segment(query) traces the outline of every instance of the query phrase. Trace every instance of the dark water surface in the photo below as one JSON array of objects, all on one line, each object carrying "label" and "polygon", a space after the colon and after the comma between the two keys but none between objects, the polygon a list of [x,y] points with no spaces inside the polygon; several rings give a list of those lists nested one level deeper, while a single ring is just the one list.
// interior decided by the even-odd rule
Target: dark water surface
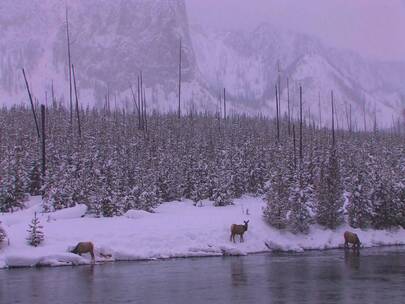
[{"label": "dark water surface", "polygon": [[92,266],[0,270],[0,304],[23,303],[189,303],[195,304],[204,303],[375,303],[383,304],[405,303],[405,247],[388,247],[377,249],[362,249],[359,256],[350,250],[315,251],[298,254],[264,254],[241,257],[223,257],[178,259],[162,261],[140,262],[123,262]]}]

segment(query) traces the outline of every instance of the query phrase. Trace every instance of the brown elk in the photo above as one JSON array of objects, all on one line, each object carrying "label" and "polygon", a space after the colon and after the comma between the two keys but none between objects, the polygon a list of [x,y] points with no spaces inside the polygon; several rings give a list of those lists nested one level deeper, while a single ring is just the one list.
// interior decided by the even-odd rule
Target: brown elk
[{"label": "brown elk", "polygon": [[79,242],[76,246],[71,252],[72,253],[80,255],[84,253],[90,253],[92,260],[93,263],[95,260],[94,250],[94,246],[92,242]]},{"label": "brown elk", "polygon": [[240,225],[234,224],[231,225],[231,232],[230,241],[233,241],[235,244],[235,235],[237,235],[237,233],[240,237],[240,242],[244,242],[243,234],[248,230],[248,225],[249,219],[248,221],[244,221],[244,225]]},{"label": "brown elk", "polygon": [[7,241],[8,245],[10,245],[10,241],[5,230],[2,226],[1,223],[2,223],[0,220],[0,245],[7,237]]},{"label": "brown elk", "polygon": [[345,231],[344,236],[345,243],[344,244],[345,248],[347,248],[349,247],[349,243],[354,245],[351,247],[354,249],[358,248],[357,249],[361,248],[360,247],[361,243],[357,234],[347,231]]}]

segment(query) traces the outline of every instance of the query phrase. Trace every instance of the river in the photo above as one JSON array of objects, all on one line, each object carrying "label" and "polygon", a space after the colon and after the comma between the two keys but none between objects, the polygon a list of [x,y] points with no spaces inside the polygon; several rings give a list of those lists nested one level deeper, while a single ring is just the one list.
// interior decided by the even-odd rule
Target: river
[{"label": "river", "polygon": [[377,303],[381,304],[405,303],[405,247],[387,247],[380,248],[362,249],[359,254],[349,250],[312,251],[296,254],[281,253],[261,254],[238,257],[193,258],[136,262],[121,262],[90,266],[43,268],[0,269],[0,304],[25,303],[51,304],[62,303],[184,303],[256,303]]}]

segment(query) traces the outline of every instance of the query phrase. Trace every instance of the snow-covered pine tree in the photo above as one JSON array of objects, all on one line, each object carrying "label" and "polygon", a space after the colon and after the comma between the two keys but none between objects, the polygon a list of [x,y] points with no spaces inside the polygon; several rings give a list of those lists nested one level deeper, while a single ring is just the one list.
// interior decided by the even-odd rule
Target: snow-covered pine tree
[{"label": "snow-covered pine tree", "polygon": [[327,164],[323,164],[321,168],[319,184],[317,185],[316,194],[317,201],[316,204],[316,220],[318,224],[330,229],[334,229],[343,223],[343,204],[344,200],[343,193],[343,188],[341,182],[338,156],[335,148],[331,149]]},{"label": "snow-covered pine tree", "polygon": [[231,177],[232,172],[230,166],[229,159],[229,155],[227,151],[222,151],[220,158],[216,162],[219,163],[217,174],[214,183],[215,185],[212,194],[211,198],[214,202],[214,206],[224,206],[232,204],[232,198],[234,197],[232,191],[232,175]]},{"label": "snow-covered pine tree", "polygon": [[287,214],[289,207],[289,181],[288,183],[289,178],[285,176],[279,171],[268,183],[266,186],[266,197],[267,205],[263,212],[265,220],[272,226],[278,229],[284,229],[287,224]]},{"label": "snow-covered pine tree", "polygon": [[139,200],[140,190],[138,186],[134,186],[130,189],[127,189],[127,195],[123,197],[123,201],[124,211],[125,212],[129,210],[136,209],[141,209]]},{"label": "snow-covered pine tree", "polygon": [[398,200],[395,199],[395,191],[393,181],[382,175],[380,170],[380,172],[374,172],[374,176],[372,182],[372,186],[371,199],[373,211],[372,222],[373,228],[378,229],[384,229],[394,227],[400,224],[401,211],[398,205]]},{"label": "snow-covered pine tree", "polygon": [[31,165],[29,181],[29,191],[31,195],[40,195],[41,193],[41,184],[42,186],[41,172],[40,165],[38,161],[33,161]]},{"label": "snow-covered pine tree", "polygon": [[29,229],[27,230],[28,234],[27,240],[29,245],[36,247],[44,240],[44,234],[42,231],[43,226],[41,225],[36,213],[34,213],[34,217],[29,226]]},{"label": "snow-covered pine tree", "polygon": [[351,227],[356,228],[369,228],[371,224],[372,215],[373,213],[370,198],[370,191],[369,178],[366,173],[361,166],[357,171],[352,179],[353,185],[350,191],[349,200],[347,208],[348,216],[348,223]]},{"label": "snow-covered pine tree", "polygon": [[[398,225],[399,225],[403,228],[405,228],[405,185],[403,181],[399,180],[394,185],[394,191],[395,195],[394,200],[394,205],[398,207],[397,220]],[[401,173],[401,177],[400,180],[404,178]]]},{"label": "snow-covered pine tree", "polygon": [[7,177],[2,179],[1,181],[0,188],[0,212],[8,212],[12,211],[16,204],[16,200],[13,194],[10,190],[10,187],[8,187],[9,183],[9,181],[12,177],[11,176],[7,176]]},{"label": "snow-covered pine tree", "polygon": [[232,195],[230,191],[230,180],[223,176],[222,176],[216,180],[215,185],[216,185],[214,189],[213,190],[211,198],[214,202],[214,206],[221,207],[219,206],[224,206],[232,204]]},{"label": "snow-covered pine tree", "polygon": [[25,185],[29,183],[23,167],[22,166],[22,157],[23,155],[21,146],[15,146],[13,153],[8,153],[5,158],[7,161],[1,162],[5,165],[4,172],[5,172],[4,176],[1,176],[0,185],[0,212],[9,212],[19,208],[23,208],[23,202],[26,198],[25,191]]},{"label": "snow-covered pine tree", "polygon": [[157,206],[159,202],[158,197],[156,194],[156,188],[152,185],[153,186],[145,187],[139,196],[139,204],[141,209],[149,212],[153,212],[153,209]]},{"label": "snow-covered pine tree", "polygon": [[312,221],[308,207],[308,199],[309,201],[308,191],[305,187],[301,176],[300,178],[297,174],[294,176],[294,180],[289,189],[290,194],[289,199],[289,210],[287,214],[287,222],[288,230],[294,233],[308,233],[310,225]]}]

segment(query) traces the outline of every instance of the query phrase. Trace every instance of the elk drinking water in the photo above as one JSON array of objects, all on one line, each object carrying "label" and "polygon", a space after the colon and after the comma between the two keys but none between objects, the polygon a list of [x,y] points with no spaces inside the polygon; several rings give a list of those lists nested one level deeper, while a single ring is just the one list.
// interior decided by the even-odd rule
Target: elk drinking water
[{"label": "elk drinking water", "polygon": [[71,252],[72,253],[80,255],[84,253],[90,253],[92,260],[93,263],[95,261],[94,250],[94,246],[92,242],[79,242],[76,246]]},{"label": "elk drinking water", "polygon": [[2,226],[2,222],[0,220],[0,246],[1,248],[1,243],[7,239],[8,246],[9,244],[10,246],[10,242],[9,239],[5,230]]},{"label": "elk drinking water", "polygon": [[349,247],[349,243],[353,244],[352,248],[355,249],[357,248],[358,250],[360,247],[361,243],[357,235],[357,234],[347,231],[344,234],[344,238],[345,242],[344,244],[345,248],[347,248]]},{"label": "elk drinking water", "polygon": [[248,221],[244,221],[244,225],[240,225],[234,224],[231,225],[231,232],[230,241],[233,241],[235,244],[235,235],[237,235],[237,233],[240,237],[240,242],[243,242],[244,240],[243,235],[248,229],[248,225],[249,219]]}]

